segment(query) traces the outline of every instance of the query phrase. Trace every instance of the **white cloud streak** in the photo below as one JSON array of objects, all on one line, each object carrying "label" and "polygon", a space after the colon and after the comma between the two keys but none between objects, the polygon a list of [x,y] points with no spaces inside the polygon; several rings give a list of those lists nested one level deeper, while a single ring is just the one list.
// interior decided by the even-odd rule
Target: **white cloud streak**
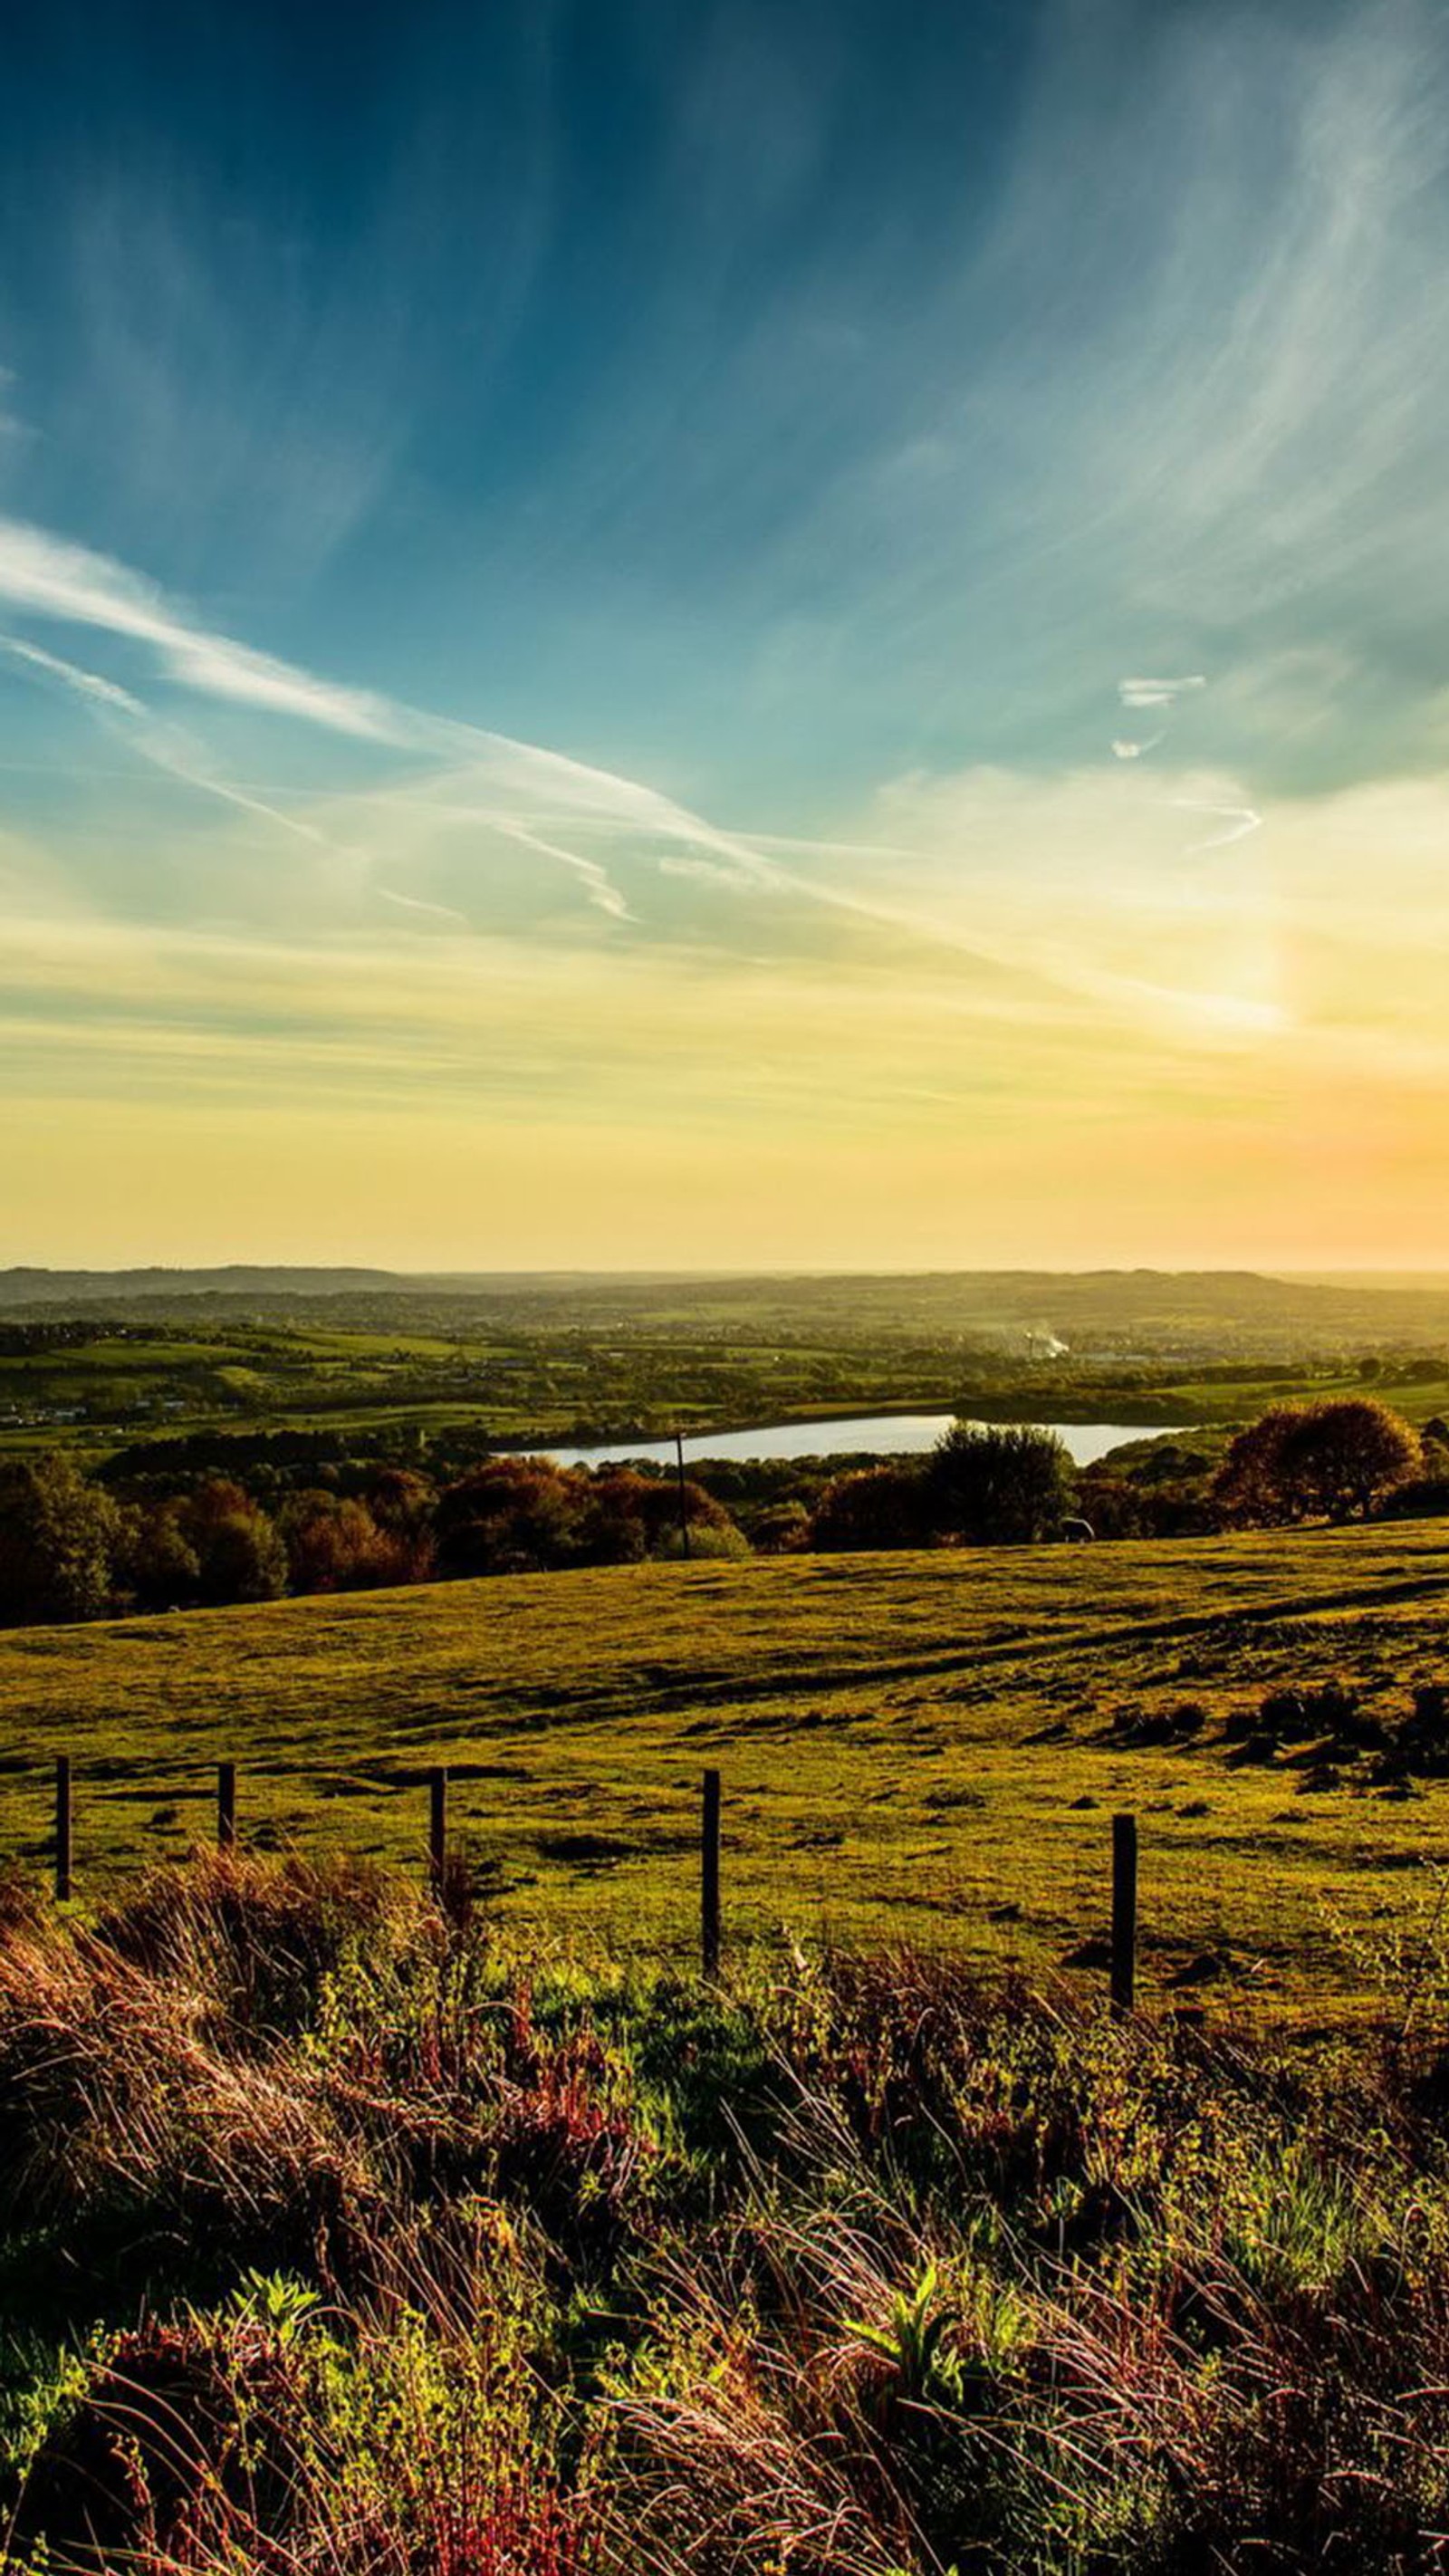
[{"label": "white cloud streak", "polygon": [[1171,800],[1177,810],[1201,813],[1221,818],[1228,828],[1188,845],[1190,852],[1202,852],[1229,846],[1262,829],[1262,815],[1250,807],[1220,804],[1188,797],[1177,797]]},{"label": "white cloud streak", "polygon": [[1181,696],[1204,689],[1207,684],[1203,674],[1175,678],[1125,678],[1119,682],[1119,696],[1124,707],[1134,709],[1170,706]]},{"label": "white cloud streak", "polygon": [[141,701],[119,685],[32,644],[11,636],[0,636],[0,648],[34,674],[57,682],[93,704],[142,717],[147,712]]},{"label": "white cloud streak", "polygon": [[196,626],[171,605],[157,587],[113,560],[18,520],[0,519],[0,596],[16,609],[49,619],[101,629],[153,647],[170,677],[187,688],[384,743],[396,739],[385,702],[365,692],[335,687],[289,665]]},{"label": "white cloud streak", "polygon": [[80,665],[15,638],[0,636],[0,647],[37,678],[81,699],[116,738],[125,741],[143,758],[175,780],[242,811],[251,813],[312,844],[327,846],[327,835],[253,792],[216,776],[208,768],[204,751],[174,729],[159,722],[150,708],[131,692]]},{"label": "white cloud streak", "polygon": [[[194,623],[149,582],[124,565],[30,525],[0,518],[0,597],[20,612],[103,630],[154,649],[166,678],[191,691],[420,757],[466,756],[474,781],[499,794],[546,792],[569,813],[641,832],[676,836],[736,855],[733,842],[650,788],[551,751],[427,713],[375,693],[337,685]],[[511,837],[574,869],[588,890],[589,903],[623,921],[629,906],[598,861],[538,837],[505,812],[489,818]],[[180,780],[271,818],[305,837],[324,837],[270,805],[140,741],[137,746]],[[26,658],[94,699],[139,715],[146,712],[132,695],[37,648],[21,646]]]}]

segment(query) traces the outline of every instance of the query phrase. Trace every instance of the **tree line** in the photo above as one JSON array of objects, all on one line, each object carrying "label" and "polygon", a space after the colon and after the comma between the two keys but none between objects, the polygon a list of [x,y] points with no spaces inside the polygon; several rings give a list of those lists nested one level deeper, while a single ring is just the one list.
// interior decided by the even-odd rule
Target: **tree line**
[{"label": "tree line", "polygon": [[636,1466],[565,1468],[546,1458],[495,1454],[447,1480],[377,1460],[298,1463],[292,1481],[274,1462],[244,1475],[201,1470],[176,1487],[147,1474],[86,1474],[61,1454],[13,1459],[0,1468],[0,1623],[17,1624],[261,1601],[301,1594],[675,1557],[740,1558],[757,1553],[1030,1543],[1057,1537],[1074,1517],[1079,1534],[1105,1538],[1369,1517],[1372,1513],[1449,1510],[1449,1425],[1433,1421],[1422,1434],[1369,1396],[1270,1411],[1234,1436],[1219,1464],[1161,1442],[1128,1474],[1108,1461],[1078,1472],[1060,1440],[1037,1429],[954,1424],[929,1454],[832,1470],[826,1461],[706,1462],[689,1478]]}]

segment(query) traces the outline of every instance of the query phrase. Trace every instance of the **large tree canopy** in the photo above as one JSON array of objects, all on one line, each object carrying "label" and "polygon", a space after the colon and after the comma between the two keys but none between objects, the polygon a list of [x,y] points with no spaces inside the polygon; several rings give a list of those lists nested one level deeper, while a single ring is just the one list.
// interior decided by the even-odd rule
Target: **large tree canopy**
[{"label": "large tree canopy", "polygon": [[931,1516],[938,1532],[974,1543],[1028,1542],[1054,1536],[1071,1505],[1071,1461],[1063,1443],[1050,1433],[1026,1427],[982,1427],[958,1421],[937,1443],[928,1470]]},{"label": "large tree canopy", "polygon": [[1336,1522],[1367,1515],[1384,1493],[1414,1474],[1421,1465],[1421,1444],[1410,1426],[1381,1402],[1365,1396],[1271,1411],[1234,1437],[1214,1486],[1214,1500],[1231,1518],[1251,1523],[1323,1517]]}]

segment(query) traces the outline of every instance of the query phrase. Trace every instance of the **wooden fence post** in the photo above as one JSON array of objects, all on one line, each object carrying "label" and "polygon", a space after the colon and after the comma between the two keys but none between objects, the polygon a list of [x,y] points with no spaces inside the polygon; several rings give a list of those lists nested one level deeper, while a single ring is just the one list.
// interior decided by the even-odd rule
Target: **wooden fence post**
[{"label": "wooden fence post", "polygon": [[721,1781],[718,1769],[706,1769],[703,1779],[701,1857],[701,1945],[703,1974],[712,1979],[718,1975],[720,1955],[720,1857]]},{"label": "wooden fence post", "polygon": [[73,1885],[72,1780],[71,1759],[67,1754],[56,1758],[55,1775],[55,1816],[54,1883],[56,1900],[70,1900]]},{"label": "wooden fence post", "polygon": [[447,1821],[448,1771],[445,1766],[434,1766],[429,1773],[430,1808],[429,1827],[429,1870],[431,1886],[436,1895],[441,1895],[445,1880],[447,1848]]},{"label": "wooden fence post", "polygon": [[1135,1816],[1120,1813],[1113,1818],[1112,1923],[1111,1954],[1111,2007],[1114,2017],[1124,2018],[1134,2010],[1137,1915],[1137,1828]]},{"label": "wooden fence post", "polygon": [[226,1851],[234,1848],[236,1841],[236,1764],[231,1761],[221,1761],[217,1767],[217,1845],[219,1850]]}]

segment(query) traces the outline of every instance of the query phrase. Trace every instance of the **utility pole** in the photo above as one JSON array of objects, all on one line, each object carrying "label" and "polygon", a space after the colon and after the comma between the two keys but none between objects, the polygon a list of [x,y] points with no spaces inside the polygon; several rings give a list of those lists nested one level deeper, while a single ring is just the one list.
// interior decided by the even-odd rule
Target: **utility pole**
[{"label": "utility pole", "polygon": [[682,1432],[677,1428],[675,1434],[679,1512],[680,1527],[683,1558],[690,1559],[691,1547],[688,1519]]}]

